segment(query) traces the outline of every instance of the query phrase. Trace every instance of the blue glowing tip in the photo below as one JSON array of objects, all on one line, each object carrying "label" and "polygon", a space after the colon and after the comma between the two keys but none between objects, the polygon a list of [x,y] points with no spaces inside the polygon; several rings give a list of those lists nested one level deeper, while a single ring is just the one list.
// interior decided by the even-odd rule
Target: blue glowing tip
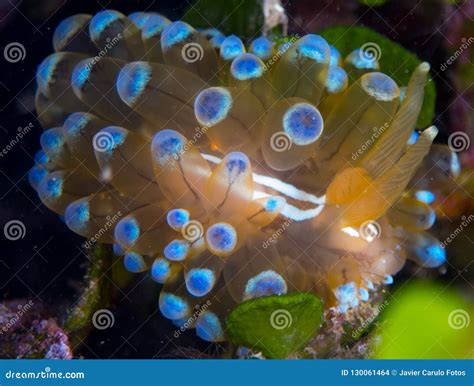
[{"label": "blue glowing tip", "polygon": [[237,243],[237,233],[233,226],[229,224],[225,223],[216,223],[208,228],[206,235],[206,242],[208,247],[211,252],[217,255],[224,255],[228,254],[233,251]]},{"label": "blue glowing tip", "polygon": [[446,253],[444,248],[438,243],[428,243],[430,244],[425,244],[416,248],[415,250],[417,257],[416,261],[422,266],[428,268],[436,268],[440,266],[446,262]]},{"label": "blue glowing tip", "polygon": [[368,290],[364,288],[360,288],[359,291],[359,296],[361,301],[367,302],[369,299],[369,294]]},{"label": "blue glowing tip", "polygon": [[40,141],[42,148],[47,154],[53,158],[60,155],[64,148],[64,138],[61,131],[57,129],[51,129],[44,131],[40,138]]},{"label": "blue glowing tip", "polygon": [[153,15],[149,15],[142,29],[142,36],[144,39],[148,39],[152,37],[160,35],[166,26],[170,24],[169,20],[161,15],[155,14],[151,14]]},{"label": "blue glowing tip", "polygon": [[62,57],[62,54],[58,53],[49,56],[42,61],[38,67],[36,76],[36,80],[39,88],[42,93],[47,96],[48,94],[48,84],[52,81],[57,65]]},{"label": "blue glowing tip", "polygon": [[128,248],[133,246],[137,241],[140,235],[140,228],[138,222],[134,217],[128,216],[117,223],[114,230],[114,236],[117,242],[123,247]]},{"label": "blue glowing tip", "polygon": [[81,199],[71,203],[67,207],[64,215],[66,224],[70,229],[79,233],[85,230],[90,219],[90,208],[89,203],[87,198]]},{"label": "blue glowing tip", "polygon": [[249,159],[244,153],[240,152],[230,152],[222,161],[226,167],[226,171],[229,178],[229,183],[232,184],[242,175],[251,168],[251,164]]},{"label": "blue glowing tip", "polygon": [[335,66],[330,66],[328,72],[326,80],[326,87],[329,93],[337,93],[343,91],[346,87],[348,83],[348,77],[346,72],[341,67]]},{"label": "blue glowing tip", "polygon": [[43,167],[39,165],[35,165],[35,166],[31,168],[28,174],[28,179],[31,186],[36,190],[38,190],[38,188],[42,180],[47,174],[47,170]]},{"label": "blue glowing tip", "polygon": [[348,282],[350,283],[343,284],[336,288],[335,295],[338,301],[338,308],[340,312],[345,313],[350,308],[357,307],[359,303],[357,285],[353,282]]},{"label": "blue glowing tip", "polygon": [[224,36],[222,32],[218,29],[216,28],[206,28],[208,29],[201,30],[200,33],[209,39],[220,36]]},{"label": "blue glowing tip", "polygon": [[169,129],[165,129],[155,134],[152,141],[152,153],[155,160],[161,167],[165,166],[174,160],[178,160],[180,157],[186,144],[186,138],[177,132]]},{"label": "blue glowing tip", "polygon": [[167,214],[167,222],[169,226],[175,230],[180,231],[184,224],[185,224],[189,221],[190,217],[190,215],[188,211],[184,209],[171,209]]},{"label": "blue glowing tip", "polygon": [[300,39],[295,43],[296,45],[298,54],[302,55],[311,59],[319,63],[328,63],[330,60],[330,49],[328,44],[321,36],[312,34],[308,34]]},{"label": "blue glowing tip", "polygon": [[125,253],[125,251],[119,244],[115,243],[113,245],[113,252],[115,256],[123,256]]},{"label": "blue glowing tip", "polygon": [[187,290],[194,296],[199,297],[203,296],[209,293],[214,286],[216,279],[214,272],[212,270],[205,268],[193,268],[186,274],[185,278]]},{"label": "blue glowing tip", "polygon": [[276,272],[272,270],[266,270],[253,277],[248,280],[244,290],[243,300],[246,300],[265,296],[276,295],[282,295],[287,293],[287,286],[286,282],[281,275]]},{"label": "blue glowing tip", "polygon": [[184,22],[180,21],[175,22],[171,23],[164,28],[161,35],[161,44],[164,49],[169,48],[179,43],[183,42],[191,36],[195,31],[190,25]]},{"label": "blue glowing tip", "polygon": [[39,190],[38,192],[40,196],[46,200],[56,199],[62,196],[63,186],[64,182],[64,178],[62,173],[52,173],[45,176],[42,180],[39,186]]},{"label": "blue glowing tip", "polygon": [[90,18],[90,15],[75,15],[66,18],[60,23],[58,25],[54,31],[53,40],[53,44],[56,51],[58,51],[66,45],[70,38],[72,38],[82,28],[86,25]]},{"label": "blue glowing tip", "polygon": [[201,91],[194,101],[194,110],[196,118],[201,125],[206,126],[212,126],[225,119],[231,108],[232,104],[232,97],[229,91],[220,87],[213,87]]},{"label": "blue glowing tip", "polygon": [[129,13],[128,17],[135,25],[137,28],[142,29],[146,22],[149,16],[149,14],[144,12],[134,12],[130,14]]},{"label": "blue glowing tip", "polygon": [[75,137],[83,134],[83,130],[86,126],[91,120],[93,116],[87,113],[81,112],[73,113],[67,117],[63,125],[63,130],[67,137]]},{"label": "blue glowing tip", "polygon": [[419,133],[417,130],[414,130],[409,138],[407,142],[408,145],[412,145],[416,143],[418,139],[420,134]]},{"label": "blue glowing tip", "polygon": [[379,64],[376,57],[371,57],[361,49],[357,49],[350,53],[347,57],[345,61],[352,64],[355,68],[359,69],[368,70],[379,70]]},{"label": "blue glowing tip", "polygon": [[213,342],[218,342],[224,340],[224,332],[222,326],[218,317],[214,312],[206,311],[200,315],[196,322],[195,326],[196,330],[196,334],[202,339],[206,341]]},{"label": "blue glowing tip", "polygon": [[284,130],[289,136],[294,144],[302,146],[311,144],[317,140],[323,131],[323,119],[318,109],[309,103],[297,103],[286,111],[283,117],[283,126]]},{"label": "blue glowing tip", "polygon": [[223,35],[217,35],[219,36],[212,37],[210,40],[210,44],[211,44],[213,48],[218,49],[222,46],[222,44],[226,37]]},{"label": "blue glowing tip", "polygon": [[164,256],[168,259],[172,261],[180,261],[184,260],[187,256],[190,248],[189,242],[185,240],[175,239],[168,244],[164,249]]},{"label": "blue glowing tip", "polygon": [[116,126],[110,126],[101,130],[94,135],[92,142],[93,148],[96,152],[111,155],[116,148],[120,147],[124,143],[128,133],[126,129]]},{"label": "blue glowing tip", "polygon": [[89,26],[89,32],[92,40],[99,40],[100,36],[109,25],[115,21],[123,17],[122,13],[112,10],[105,10],[97,13],[91,20]]},{"label": "blue glowing tip", "polygon": [[264,71],[264,63],[256,55],[249,53],[245,53],[240,55],[234,59],[231,65],[231,73],[233,77],[239,80],[246,80],[261,77]]},{"label": "blue glowing tip", "polygon": [[92,65],[91,59],[85,59],[77,64],[74,68],[72,74],[71,79],[71,83],[74,88],[81,90],[89,79],[91,72],[93,64]]},{"label": "blue glowing tip", "polygon": [[433,203],[435,201],[436,197],[436,196],[433,192],[424,190],[418,190],[420,191],[416,191],[415,195],[416,199],[425,203],[429,205]]},{"label": "blue glowing tip", "polygon": [[399,89],[397,85],[394,80],[385,74],[378,72],[365,73],[360,79],[362,87],[368,94],[377,100],[382,101],[391,101],[394,99],[399,97]]},{"label": "blue glowing tip", "polygon": [[268,197],[268,198],[265,204],[265,209],[266,211],[271,213],[280,212],[286,203],[286,200],[282,197],[278,196],[274,196],[272,197]]},{"label": "blue glowing tip", "polygon": [[190,311],[189,306],[186,300],[179,296],[169,293],[162,291],[159,302],[159,307],[162,314],[167,318],[172,320],[181,319],[185,317]]},{"label": "blue glowing tip", "polygon": [[134,273],[143,272],[147,267],[143,257],[140,255],[134,252],[129,252],[125,254],[123,262],[126,269],[130,272]]},{"label": "blue glowing tip", "polygon": [[49,163],[49,158],[47,154],[42,150],[40,150],[35,154],[34,159],[34,161],[37,163],[42,165],[47,163],[48,161]]},{"label": "blue glowing tip", "polygon": [[231,61],[232,60],[241,54],[245,52],[245,47],[241,39],[235,35],[231,35],[227,37],[222,43],[220,49],[220,54],[221,58],[227,61]]},{"label": "blue glowing tip", "polygon": [[131,106],[135,103],[145,90],[152,76],[152,67],[146,62],[134,62],[124,66],[118,76],[116,85],[117,91],[121,99],[127,104]]},{"label": "blue glowing tip", "polygon": [[330,66],[339,66],[341,62],[341,56],[339,52],[334,46],[330,45]]},{"label": "blue glowing tip", "polygon": [[272,54],[273,44],[269,39],[263,36],[256,39],[252,42],[250,47],[250,51],[261,59],[266,60],[270,58]]},{"label": "blue glowing tip", "polygon": [[392,276],[387,274],[386,273],[383,277],[383,283],[387,285],[389,285],[393,284],[394,280]]},{"label": "blue glowing tip", "polygon": [[366,279],[364,280],[366,284],[368,290],[374,291],[375,290],[374,283],[373,285],[372,281]]},{"label": "blue glowing tip", "polygon": [[152,265],[151,270],[151,275],[154,281],[155,281],[161,284],[164,284],[170,275],[171,271],[171,266],[169,261],[163,258],[157,258]]}]

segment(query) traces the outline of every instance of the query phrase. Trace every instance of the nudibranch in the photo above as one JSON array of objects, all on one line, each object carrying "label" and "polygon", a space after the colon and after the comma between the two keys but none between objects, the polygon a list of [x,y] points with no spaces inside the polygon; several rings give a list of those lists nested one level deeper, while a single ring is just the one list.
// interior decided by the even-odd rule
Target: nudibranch
[{"label": "nudibranch", "polygon": [[[425,267],[439,267],[447,258],[439,242],[427,232],[436,219],[429,198],[433,191],[430,181],[411,179],[418,168],[428,168],[424,160],[438,131],[434,126],[415,131],[430,67],[423,62],[414,71],[403,94],[394,80],[380,71],[378,62],[367,63],[359,49],[345,59],[319,35],[310,34],[280,45],[263,36],[246,43],[236,36],[225,36],[216,29],[197,30],[183,21],[172,22],[160,14],[136,12],[128,16],[107,9],[93,16],[84,14],[68,17],[56,29],[53,40],[55,52],[38,65],[36,109],[45,131],[29,179],[44,205],[61,215],[71,230],[96,242],[113,244],[115,254],[123,257],[125,267],[132,272],[148,272],[153,280],[162,284],[158,309],[178,326],[191,326],[202,339],[215,342],[225,340],[225,317],[238,303],[258,297],[300,291],[315,293],[342,314],[368,300],[377,286],[389,284],[408,258]],[[446,172],[456,174],[456,156],[443,147],[442,153],[451,159]],[[195,318],[195,310],[203,303],[210,305]]]}]

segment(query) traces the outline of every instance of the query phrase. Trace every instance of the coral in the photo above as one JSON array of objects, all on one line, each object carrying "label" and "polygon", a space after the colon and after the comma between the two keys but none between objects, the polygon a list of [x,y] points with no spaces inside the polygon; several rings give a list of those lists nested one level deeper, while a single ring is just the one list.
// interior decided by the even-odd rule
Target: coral
[{"label": "coral", "polygon": [[70,347],[68,337],[58,325],[56,320],[47,316],[47,312],[39,305],[32,300],[11,300],[0,304],[0,345],[2,353],[2,357],[11,358],[21,358],[72,359],[72,351]]},{"label": "coral", "polygon": [[[343,314],[368,301],[375,285],[389,284],[408,258],[428,268],[444,264],[445,255],[437,240],[427,232],[435,220],[433,211],[409,184],[437,133],[435,126],[413,133],[422,104],[429,65],[423,62],[414,71],[407,86],[398,84],[379,69],[376,59],[360,48],[344,60],[321,36],[307,35],[278,45],[264,36],[246,45],[235,35],[225,37],[215,29],[197,30],[182,21],[172,22],[157,14],[134,13],[128,17],[110,9],[95,15],[75,15],[63,21],[55,31],[53,42],[56,52],[45,59],[38,68],[36,105],[39,118],[46,130],[41,137],[41,149],[29,177],[44,205],[63,216],[69,228],[93,242],[114,244],[115,253],[123,257],[125,267],[132,272],[150,271],[152,278],[163,285],[158,304],[162,314],[179,326],[187,324],[199,303],[211,304],[192,324],[200,338],[214,342],[225,340],[224,319],[237,304],[257,297],[309,291],[324,299],[327,308],[335,306]],[[429,181],[423,190],[431,189]]]}]

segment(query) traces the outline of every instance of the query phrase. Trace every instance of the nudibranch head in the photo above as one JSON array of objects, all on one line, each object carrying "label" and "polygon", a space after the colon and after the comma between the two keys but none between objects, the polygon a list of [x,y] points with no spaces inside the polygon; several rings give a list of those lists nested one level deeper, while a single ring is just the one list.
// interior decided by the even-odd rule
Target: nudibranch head
[{"label": "nudibranch head", "polygon": [[[238,303],[259,297],[304,291],[316,293],[336,312],[344,313],[370,300],[377,287],[390,284],[407,259],[427,268],[438,267],[446,262],[446,254],[439,241],[427,232],[437,218],[429,205],[437,199],[430,157],[425,157],[437,132],[435,126],[422,130],[416,127],[429,67],[425,62],[415,69],[408,85],[399,85],[381,69],[376,57],[359,48],[345,57],[319,35],[307,35],[279,46],[263,35],[247,43],[235,35],[225,36],[216,29],[197,30],[183,21],[172,22],[157,13],[135,12],[128,16],[107,9],[95,15],[75,15],[61,22],[53,36],[56,53],[46,58],[37,69],[37,109],[42,121],[49,123],[40,139],[41,148],[27,177],[45,205],[62,216],[70,229],[82,236],[113,245],[114,255],[122,257],[126,270],[138,273],[149,270],[152,279],[163,286],[159,300],[160,312],[178,326],[193,327],[200,338],[214,342],[225,341],[224,321],[229,311]],[[443,178],[459,176],[459,159],[447,147],[436,145],[436,159],[442,159]],[[203,301],[210,305],[195,318],[193,312]],[[420,166],[423,177],[413,185],[411,178]],[[96,56],[106,46],[108,55]]]}]

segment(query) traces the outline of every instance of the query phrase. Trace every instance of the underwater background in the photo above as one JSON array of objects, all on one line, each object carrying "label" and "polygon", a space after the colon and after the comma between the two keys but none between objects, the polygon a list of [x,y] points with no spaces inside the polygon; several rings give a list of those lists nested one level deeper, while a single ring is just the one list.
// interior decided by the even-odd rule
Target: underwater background
[{"label": "underwater background", "polygon": [[[114,9],[126,15],[137,11],[158,12],[173,21],[187,18],[194,27],[217,27],[227,35],[234,33],[244,38],[251,38],[262,29],[263,17],[260,1],[221,1],[217,0],[179,1],[21,1],[7,0],[0,3],[1,76],[0,169],[0,217],[2,230],[11,221],[20,221],[20,237],[0,237],[0,326],[5,328],[0,336],[0,358],[28,357],[93,358],[189,358],[252,357],[253,353],[239,353],[227,343],[210,343],[197,338],[192,331],[181,331],[162,316],[157,307],[160,285],[143,275],[133,275],[114,263],[114,257],[106,247],[92,252],[84,247],[84,238],[70,231],[58,215],[46,208],[28,182],[28,173],[34,163],[42,130],[35,113],[36,72],[39,64],[53,52],[52,42],[54,30],[63,19],[78,13],[94,14],[105,9]],[[393,336],[400,334],[399,351],[386,353],[378,351],[378,356],[472,358],[473,348],[464,344],[472,335],[473,274],[474,238],[472,221],[474,185],[472,175],[474,156],[472,145],[474,100],[472,54],[474,2],[470,1],[364,1],[301,1],[282,1],[288,20],[288,34],[302,36],[336,26],[365,26],[392,40],[430,64],[435,89],[432,116],[424,126],[435,125],[439,131],[434,143],[447,144],[453,133],[466,133],[467,143],[457,154],[462,171],[459,181],[437,204],[437,221],[434,227],[439,240],[446,241],[447,263],[436,269],[424,269],[410,262],[397,274],[393,285],[377,294],[379,305],[367,311],[364,323],[328,314],[317,338],[297,357],[360,358],[372,356],[372,342],[388,332]],[[462,329],[433,326],[433,334],[426,333],[425,351],[412,352],[402,332],[410,328],[423,330],[433,321],[444,321],[446,311],[461,310]],[[378,314],[392,307],[394,320],[405,320],[414,315],[424,315],[421,325],[392,326],[372,326]],[[105,309],[112,313],[113,323],[106,328],[96,327],[91,321],[95,311]],[[440,332],[455,343],[447,349],[432,349],[433,335]],[[20,58],[6,56],[7,46],[13,42],[21,43]],[[439,307],[422,307],[431,300],[430,287],[439,303]],[[399,302],[390,300],[391,292],[406,291]],[[12,147],[11,142],[18,132],[25,133]],[[392,62],[405,60],[394,56]],[[453,331],[466,334],[450,336]],[[333,36],[344,33],[334,30]],[[382,56],[388,52],[382,46]]]}]

